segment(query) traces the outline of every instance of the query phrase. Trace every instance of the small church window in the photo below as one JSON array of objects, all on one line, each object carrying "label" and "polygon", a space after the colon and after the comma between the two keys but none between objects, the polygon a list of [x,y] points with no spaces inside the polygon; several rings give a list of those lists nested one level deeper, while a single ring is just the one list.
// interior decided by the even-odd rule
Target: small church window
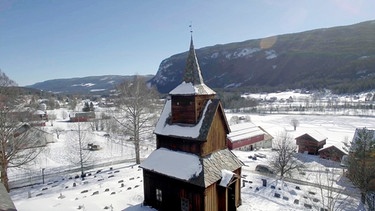
[{"label": "small church window", "polygon": [[181,211],[189,211],[189,200],[186,198],[181,198]]},{"label": "small church window", "polygon": [[160,189],[156,189],[156,199],[157,201],[162,202],[162,191]]}]

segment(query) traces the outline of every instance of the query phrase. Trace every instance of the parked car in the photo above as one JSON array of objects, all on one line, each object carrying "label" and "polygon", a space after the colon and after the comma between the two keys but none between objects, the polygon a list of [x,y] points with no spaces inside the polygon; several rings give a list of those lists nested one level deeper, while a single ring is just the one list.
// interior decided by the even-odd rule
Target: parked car
[{"label": "parked car", "polygon": [[261,164],[260,164],[256,166],[255,170],[262,173],[273,174],[274,174],[274,170],[269,166]]},{"label": "parked car", "polygon": [[266,155],[261,153],[255,153],[255,156],[261,158],[266,158]]}]

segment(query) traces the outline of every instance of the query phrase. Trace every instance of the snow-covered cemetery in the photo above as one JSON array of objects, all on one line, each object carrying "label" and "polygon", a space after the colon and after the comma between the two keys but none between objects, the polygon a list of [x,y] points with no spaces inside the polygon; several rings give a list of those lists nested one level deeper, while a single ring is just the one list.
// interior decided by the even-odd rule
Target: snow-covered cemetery
[{"label": "snow-covered cemetery", "polygon": [[[192,40],[182,83],[170,92],[166,98],[152,100],[150,90],[142,91],[137,81],[124,85],[125,89],[116,96],[117,101],[104,98],[56,100],[59,108],[50,109],[46,99],[27,99],[36,101],[39,106],[35,113],[39,120],[21,124],[11,132],[12,144],[10,148],[1,148],[2,178],[4,185],[0,186],[0,210],[30,211],[35,210],[113,210],[117,211],[178,210],[188,211],[205,210],[248,211],[275,210],[374,210],[375,198],[374,150],[375,138],[375,121],[374,99],[371,93],[343,96],[334,95],[327,90],[318,93],[301,90],[291,90],[275,93],[243,93],[243,99],[256,99],[260,103],[255,107],[245,107],[237,109],[225,109],[215,91],[204,83]],[[2,136],[0,142],[4,144],[9,142]],[[136,92],[128,87],[136,87]],[[1,130],[8,128],[0,125]]]}]

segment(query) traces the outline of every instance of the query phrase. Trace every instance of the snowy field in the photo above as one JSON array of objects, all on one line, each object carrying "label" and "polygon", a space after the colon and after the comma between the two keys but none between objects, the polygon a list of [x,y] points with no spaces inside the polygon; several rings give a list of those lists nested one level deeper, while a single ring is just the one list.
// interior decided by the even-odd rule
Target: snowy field
[{"label": "snowy field", "polygon": [[[129,161],[121,164],[97,168],[89,171],[90,176],[83,181],[75,176],[80,173],[71,173],[52,178],[46,177],[45,183],[11,190],[11,196],[16,206],[19,211],[46,210],[128,210],[132,211],[153,209],[142,206],[143,196],[142,170]],[[254,160],[247,157],[259,151],[247,152],[235,151],[239,158],[247,165],[243,167],[243,177],[242,198],[242,205],[238,210],[319,210],[323,200],[319,189],[310,183],[316,183],[318,172],[333,172],[335,181],[334,187],[346,190],[340,196],[338,201],[346,204],[339,210],[365,210],[358,202],[359,197],[357,192],[342,174],[342,170],[337,163],[319,159],[315,156],[303,155],[298,156],[308,167],[303,174],[296,173],[292,176],[298,182],[288,181],[282,181],[276,178],[265,176],[254,171],[257,164],[265,164],[273,152],[265,149],[258,150],[268,157]],[[250,115],[252,122],[257,125],[262,127],[276,138],[286,130],[291,136],[296,137],[310,131],[316,131],[328,138],[326,146],[334,145],[341,148],[343,141],[352,139],[356,127],[362,127],[375,128],[375,118],[363,117],[296,115]],[[53,126],[48,125],[46,129],[52,132],[55,127],[60,127],[67,131],[57,139],[54,133],[55,143],[51,143],[38,161],[32,167],[23,171],[38,172],[44,167],[46,173],[58,168],[63,170],[68,164],[65,159],[64,141],[68,136],[68,124],[58,117]],[[121,159],[129,159],[134,157],[134,151],[131,143],[121,143],[113,138],[109,139],[104,136],[104,132],[91,132],[91,140],[103,148],[95,152],[96,163],[110,162]],[[147,157],[154,148],[154,142],[151,138],[143,143],[141,157]],[[297,119],[300,123],[295,132],[290,123],[293,118]],[[262,179],[267,179],[267,187],[262,187]],[[228,121],[233,115],[240,116],[244,114],[227,114]],[[12,171],[11,175],[17,177],[21,172]],[[352,192],[347,197],[346,192]],[[304,185],[299,181],[305,181]]]}]

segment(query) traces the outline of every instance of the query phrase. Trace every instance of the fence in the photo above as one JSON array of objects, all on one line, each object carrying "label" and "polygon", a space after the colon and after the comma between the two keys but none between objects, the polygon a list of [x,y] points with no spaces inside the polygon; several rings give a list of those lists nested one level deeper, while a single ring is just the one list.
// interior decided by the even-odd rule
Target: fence
[{"label": "fence", "polygon": [[[80,175],[81,168],[76,166],[68,166],[66,167],[50,168],[42,169],[39,171],[30,171],[29,173],[19,174],[15,175],[11,177],[9,183],[9,187],[12,189],[28,186],[39,184],[41,184],[44,182],[48,183],[48,182],[57,180],[70,177],[72,174],[76,175]],[[108,166],[126,163],[135,162],[134,158],[130,159],[118,160],[113,161],[98,163],[93,163],[85,166],[83,171],[88,171],[93,169],[106,167]]]}]

